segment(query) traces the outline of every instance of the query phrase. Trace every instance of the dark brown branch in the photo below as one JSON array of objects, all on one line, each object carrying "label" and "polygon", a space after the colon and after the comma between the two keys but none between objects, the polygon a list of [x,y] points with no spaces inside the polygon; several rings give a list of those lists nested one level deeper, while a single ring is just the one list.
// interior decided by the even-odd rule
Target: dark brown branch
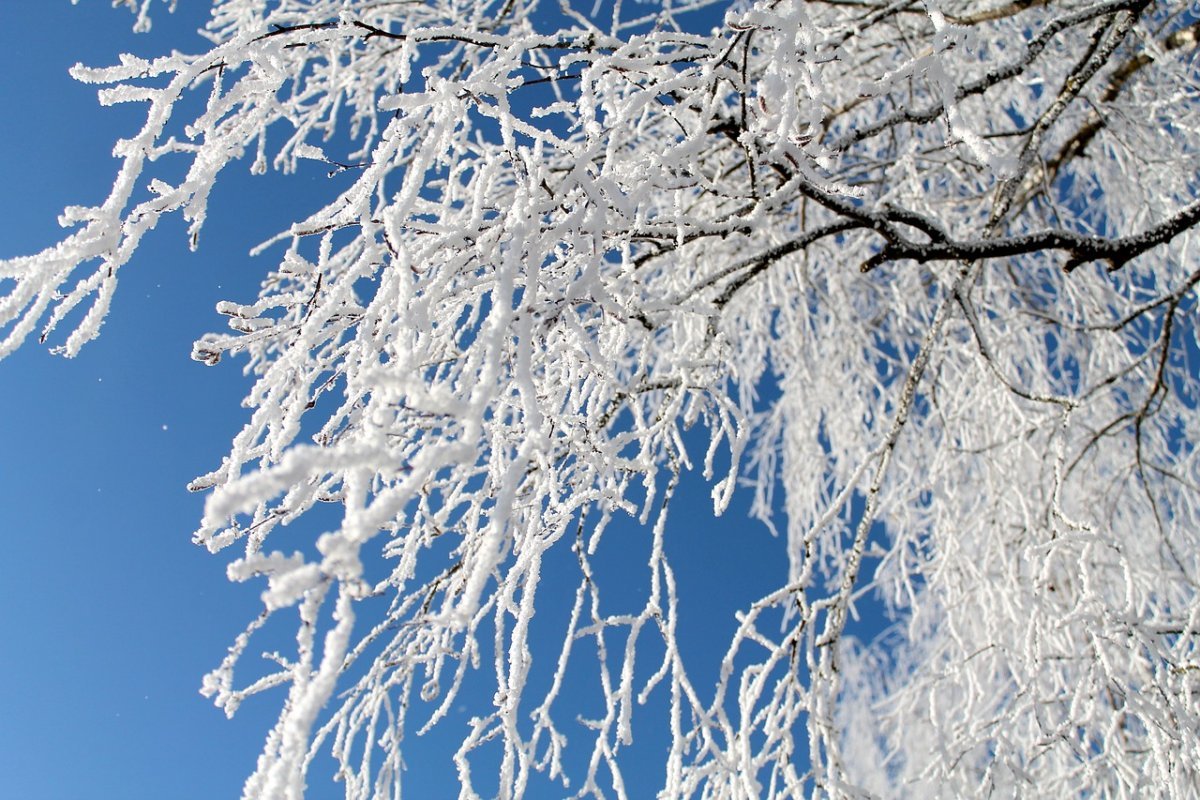
[{"label": "dark brown branch", "polygon": [[1011,210],[1020,191],[1031,184],[1038,185],[1044,175],[1035,165],[1044,137],[1096,73],[1105,65],[1133,27],[1137,17],[1133,14],[1112,16],[1094,32],[1087,52],[1070,72],[1054,101],[1041,114],[1028,136],[1020,153],[1018,170],[1022,177],[1018,180],[1008,180],[1000,187],[992,214],[992,220],[1000,220]]},{"label": "dark brown branch", "polygon": [[1188,206],[1169,219],[1139,234],[1110,239],[1084,235],[1065,230],[1050,230],[1024,235],[967,241],[933,241],[925,243],[913,243],[901,238],[889,239],[878,253],[860,267],[864,273],[888,261],[911,260],[920,263],[950,260],[971,261],[1016,256],[1048,250],[1060,250],[1070,255],[1063,269],[1068,273],[1083,264],[1095,261],[1107,261],[1111,270],[1119,269],[1132,259],[1188,230],[1200,222],[1200,200]]},{"label": "dark brown branch", "polygon": [[824,226],[806,232],[797,238],[771,248],[739,265],[733,270],[740,273],[724,289],[714,301],[714,305],[719,309],[724,307],[742,287],[781,258],[804,249],[820,239],[862,227],[861,223],[853,220],[844,220]]},{"label": "dark brown branch", "polygon": [[329,30],[338,27],[340,23],[335,21],[330,22],[301,24],[293,25],[274,25],[272,30],[255,38],[253,41],[259,41],[283,35],[306,31]]},{"label": "dark brown branch", "polygon": [[[1026,179],[1023,186],[1024,194],[1014,202],[1014,207],[1021,209],[1056,180],[1066,165],[1075,159],[1081,157],[1106,125],[1106,119],[1100,109],[1094,109],[1071,137],[1059,147],[1058,152],[1041,165],[1034,165],[1037,174]],[[1109,77],[1107,85],[1100,96],[1100,103],[1107,104],[1114,102],[1129,83],[1141,70],[1153,62],[1146,53],[1139,53],[1121,64]],[[1187,27],[1178,29],[1161,40],[1160,45],[1166,52],[1195,47],[1200,36],[1200,22]]]},{"label": "dark brown branch", "polygon": [[[994,69],[978,79],[959,87],[954,94],[954,102],[969,96],[981,94],[993,86],[1022,74],[1041,54],[1053,38],[1063,31],[1101,17],[1121,11],[1139,11],[1147,5],[1148,0],[1121,0],[1111,3],[1098,4],[1052,20],[1026,46],[1026,51],[1023,57],[1007,65]],[[874,123],[854,129],[830,145],[831,150],[840,151],[902,123],[924,124],[935,121],[945,112],[945,105],[940,101],[925,108],[914,111],[905,108]]]}]

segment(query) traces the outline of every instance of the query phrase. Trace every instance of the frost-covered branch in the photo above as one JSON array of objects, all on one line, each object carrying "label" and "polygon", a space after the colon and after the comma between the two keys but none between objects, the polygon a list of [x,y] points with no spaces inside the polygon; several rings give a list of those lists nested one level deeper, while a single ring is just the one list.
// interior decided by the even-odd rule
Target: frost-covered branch
[{"label": "frost-covered branch", "polygon": [[[399,796],[412,737],[446,730],[457,705],[473,704],[452,758],[463,796],[630,796],[625,753],[646,730],[665,732],[660,797],[1191,796],[1200,778],[1197,399],[1195,238],[1200,147],[1194,14],[1151,0],[668,3],[384,2],[377,0],[220,0],[212,4],[205,51],[75,70],[106,102],[144,104],[146,124],[115,150],[122,164],[105,202],[64,212],[71,233],[41,254],[0,262],[0,356],[36,333],[70,356],[98,333],[122,270],[163,215],[181,212],[197,247],[212,188],[232,166],[288,174],[313,161],[339,180],[285,231],[264,231],[257,257],[274,259],[258,294],[219,304],[230,329],[202,337],[192,354],[207,365],[237,357],[252,377],[247,421],[223,461],[191,484],[209,495],[196,540],[215,552],[238,546],[229,577],[262,582],[264,607],[203,686],[228,714],[255,693],[287,692],[246,797],[302,797],[314,761],[331,754],[348,799]],[[710,683],[683,647],[671,511],[688,470],[710,481],[714,514],[725,513],[736,491],[753,492],[755,516],[777,531],[788,577],[741,610]],[[334,529],[298,546],[278,531],[330,504],[341,512]],[[295,646],[260,665],[249,656],[266,627],[294,620]],[[632,608],[614,601],[608,558],[620,561],[620,582],[643,588]],[[612,544],[621,519],[642,525],[641,549]],[[551,647],[531,631],[561,607]],[[143,27],[157,4],[129,1]],[[883,635],[863,621],[870,612],[887,620]]]}]

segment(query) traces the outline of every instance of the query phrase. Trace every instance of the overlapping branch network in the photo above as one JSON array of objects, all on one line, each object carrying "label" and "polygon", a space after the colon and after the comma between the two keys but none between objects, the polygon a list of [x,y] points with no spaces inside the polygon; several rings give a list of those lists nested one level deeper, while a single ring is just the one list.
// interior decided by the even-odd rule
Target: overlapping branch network
[{"label": "overlapping branch network", "polygon": [[[547,779],[580,795],[628,794],[622,756],[644,729],[669,731],[661,796],[743,798],[898,794],[1184,795],[1200,773],[1197,745],[1196,401],[1193,230],[1200,218],[1195,16],[1176,4],[1148,2],[793,2],[542,8],[531,2],[214,2],[209,52],[76,71],[110,102],[146,102],[146,127],[117,147],[124,165],[105,204],[67,211],[78,230],[42,255],[0,263],[2,354],[42,326],[43,339],[91,303],[63,350],[72,355],[100,329],[119,271],[163,214],[182,212],[195,246],[217,176],[249,151],[254,171],[322,169],[334,179],[330,201],[262,246],[281,253],[257,300],[221,304],[233,330],[197,341],[194,356],[207,363],[242,354],[253,377],[248,420],[222,464],[192,485],[211,492],[197,540],[214,550],[242,543],[231,577],[266,579],[265,609],[205,685],[230,714],[246,696],[284,685],[289,693],[246,796],[300,797],[314,755],[331,749],[349,798],[398,795],[406,732],[441,726],[481,672],[488,687],[454,757],[465,797],[482,783],[515,798]],[[670,563],[669,501],[701,440],[692,427],[708,432],[703,467],[719,514],[740,482],[753,487],[756,516],[787,531],[788,578],[738,615],[712,689],[694,685],[680,648],[678,579]],[[606,529],[624,514],[651,526],[642,551],[626,555],[620,579],[646,585],[632,612],[601,603]],[[252,679],[234,680],[254,635],[290,608],[299,610],[295,651]],[[339,525],[292,555],[272,550],[278,526],[305,518],[322,502],[341,508]],[[602,701],[600,716],[578,723],[566,688],[583,673]],[[852,638],[869,597],[895,627],[873,645]],[[559,591],[570,609],[546,647],[533,617]],[[660,719],[637,710],[662,696]]]}]

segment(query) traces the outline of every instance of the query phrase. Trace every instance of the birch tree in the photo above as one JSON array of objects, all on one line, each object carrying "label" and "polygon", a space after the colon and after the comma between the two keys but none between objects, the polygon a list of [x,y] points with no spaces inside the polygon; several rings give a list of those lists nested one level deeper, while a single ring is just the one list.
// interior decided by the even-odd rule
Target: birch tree
[{"label": "birch tree", "polygon": [[[244,797],[302,798],[314,759],[332,756],[346,798],[400,797],[408,742],[441,726],[474,675],[491,684],[453,754],[461,795],[626,797],[623,751],[648,729],[667,730],[659,797],[1195,797],[1200,781],[1200,492],[1195,234],[1200,156],[1196,10],[1165,0],[793,0],[540,3],[536,0],[213,0],[205,51],[74,70],[107,103],[140,103],[145,127],[115,146],[121,167],[103,204],[65,209],[66,236],[44,252],[0,262],[0,355],[35,337],[69,358],[99,333],[122,270],[164,215],[181,214],[197,247],[211,189],[229,169],[289,173],[314,160],[345,180],[284,231],[264,231],[262,292],[218,305],[229,326],[194,343],[196,360],[236,359],[253,378],[246,422],[223,461],[190,485],[208,495],[196,542],[234,555],[229,577],[262,582],[264,607],[202,687],[230,715],[247,696],[274,691],[281,709]],[[740,612],[714,684],[693,682],[676,638],[683,607],[667,550],[675,488],[687,470],[704,474],[718,516],[738,491],[752,493],[754,514],[775,529],[789,576]],[[625,580],[645,581],[643,608],[612,614],[592,562],[611,522],[637,519],[651,558],[631,557]],[[326,503],[339,508],[339,524],[303,547],[278,531]],[[604,712],[577,726],[562,688],[581,670]],[[294,642],[261,671],[256,635],[280,618],[294,625]],[[569,622],[552,648],[528,634],[536,610],[569,606]],[[869,639],[855,609],[869,600],[891,621],[885,635]],[[143,29],[169,4],[124,0]]]}]

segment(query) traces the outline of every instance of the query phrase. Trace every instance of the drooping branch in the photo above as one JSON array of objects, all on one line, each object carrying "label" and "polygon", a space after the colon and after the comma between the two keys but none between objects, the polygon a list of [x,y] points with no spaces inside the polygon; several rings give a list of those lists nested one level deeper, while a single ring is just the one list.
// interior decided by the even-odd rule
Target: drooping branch
[{"label": "drooping branch", "polygon": [[[198,228],[213,181],[249,150],[257,173],[315,159],[343,176],[343,186],[260,248],[280,255],[257,297],[219,305],[230,329],[203,337],[193,352],[208,364],[236,354],[255,378],[246,424],[219,465],[193,485],[211,494],[197,539],[212,549],[245,546],[229,574],[266,583],[264,616],[252,623],[205,686],[228,711],[251,694],[290,686],[277,729],[247,790],[299,797],[318,750],[331,751],[348,798],[386,798],[399,779],[413,731],[454,730],[453,708],[472,705],[454,757],[464,794],[562,794],[630,796],[627,746],[653,727],[670,737],[662,798],[1037,794],[1059,797],[1133,794],[1148,763],[1156,785],[1195,786],[1200,753],[1184,749],[1198,723],[1191,677],[1200,607],[1195,588],[1197,464],[1193,436],[1197,379],[1186,360],[1198,270],[1174,256],[1200,219],[1193,192],[1200,138],[1188,51],[1198,29],[1191,18],[1146,0],[997,0],[991,4],[773,0],[739,5],[715,25],[709,4],[538,9],[537,3],[343,0],[224,0],[215,6],[211,52],[82,73],[115,100],[152,100],[145,135],[123,147],[119,207],[88,222],[90,240],[0,265],[0,332],[15,343],[46,313],[55,325],[104,278],[73,274],[113,241],[130,250],[157,215],[181,210]],[[734,619],[724,657],[689,650],[682,586],[690,578],[663,494],[681,505],[692,465],[711,482],[712,510],[722,513],[742,481],[755,484],[754,513],[784,535],[769,542],[787,575],[755,589],[759,600],[705,620],[705,635]],[[234,680],[262,627],[296,610],[296,655],[278,655],[261,679]],[[323,503],[341,507],[342,518],[300,554],[278,531]],[[568,610],[548,645],[536,632],[556,603]],[[609,590],[615,560],[621,587],[643,591],[631,611]],[[953,262],[948,268],[875,270],[892,261]],[[624,515],[636,530],[617,547],[606,529]],[[174,158],[187,163],[176,187],[159,165]],[[1130,50],[1152,30],[1162,52]],[[1127,148],[1088,147],[1102,131]],[[1094,260],[1111,267],[1065,275]]]}]

